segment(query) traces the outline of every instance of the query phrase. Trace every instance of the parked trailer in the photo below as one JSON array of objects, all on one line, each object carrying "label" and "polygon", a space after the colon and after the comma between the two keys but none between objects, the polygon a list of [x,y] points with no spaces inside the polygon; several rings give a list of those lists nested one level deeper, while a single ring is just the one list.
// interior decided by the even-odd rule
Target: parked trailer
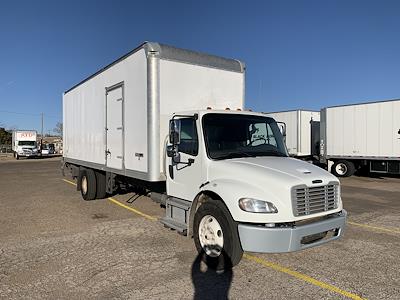
[{"label": "parked trailer", "polygon": [[342,204],[338,179],[321,168],[288,157],[281,133],[276,122],[263,114],[244,111],[244,64],[239,61],[204,54],[155,43],[145,43],[83,81],[63,94],[64,143],[63,170],[68,169],[77,180],[77,187],[85,200],[103,198],[121,188],[141,188],[154,200],[166,207],[166,215],[161,221],[164,225],[193,238],[197,249],[209,264],[219,269],[239,262],[244,251],[261,252],[289,252],[316,246],[337,239],[342,235],[346,217]]},{"label": "parked trailer", "polygon": [[320,143],[321,161],[323,163],[332,165],[331,172],[337,176],[352,176],[357,169],[363,168],[371,172],[393,174],[400,174],[400,100],[390,100],[380,102],[364,103],[332,107],[328,107],[321,110],[321,139]]},{"label": "parked trailer", "polygon": [[12,149],[14,156],[17,160],[21,157],[34,157],[38,156],[38,151],[36,139],[37,137],[37,132],[34,130],[16,130],[12,132]]},{"label": "parked trailer", "polygon": [[319,146],[320,134],[319,129],[320,113],[319,111],[303,110],[289,110],[291,111],[269,112],[266,115],[273,118],[277,121],[283,123],[282,131],[284,131],[287,149],[290,155],[298,158],[307,159],[312,159],[319,156]]}]

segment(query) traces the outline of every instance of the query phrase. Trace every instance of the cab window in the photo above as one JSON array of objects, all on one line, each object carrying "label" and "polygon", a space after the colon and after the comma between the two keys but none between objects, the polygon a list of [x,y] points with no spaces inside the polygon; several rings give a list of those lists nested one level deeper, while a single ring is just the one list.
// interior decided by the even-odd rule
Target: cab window
[{"label": "cab window", "polygon": [[194,156],[197,156],[198,152],[198,138],[195,119],[191,118],[182,118],[184,119],[180,119],[180,143],[178,146],[178,151],[184,153]]}]

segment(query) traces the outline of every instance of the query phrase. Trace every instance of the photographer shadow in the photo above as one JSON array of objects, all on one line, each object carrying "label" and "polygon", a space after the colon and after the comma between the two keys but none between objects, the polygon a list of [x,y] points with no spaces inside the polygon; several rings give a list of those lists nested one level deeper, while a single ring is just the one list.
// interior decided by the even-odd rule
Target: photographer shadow
[{"label": "photographer shadow", "polygon": [[230,259],[225,252],[222,252],[223,258],[223,269],[221,265],[216,265],[211,262],[206,262],[206,256],[204,252],[200,252],[192,264],[191,276],[195,291],[193,300],[208,299],[228,299],[229,289],[230,289],[233,276],[232,264]]}]

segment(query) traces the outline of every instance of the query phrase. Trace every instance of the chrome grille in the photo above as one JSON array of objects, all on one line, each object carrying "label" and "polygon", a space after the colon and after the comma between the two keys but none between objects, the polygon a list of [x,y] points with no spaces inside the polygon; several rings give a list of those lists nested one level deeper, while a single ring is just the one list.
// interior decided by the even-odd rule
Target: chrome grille
[{"label": "chrome grille", "polygon": [[339,184],[327,184],[329,185],[314,187],[310,187],[302,186],[293,188],[292,193],[293,210],[294,216],[301,216],[314,214],[331,210],[336,209],[338,206]]}]

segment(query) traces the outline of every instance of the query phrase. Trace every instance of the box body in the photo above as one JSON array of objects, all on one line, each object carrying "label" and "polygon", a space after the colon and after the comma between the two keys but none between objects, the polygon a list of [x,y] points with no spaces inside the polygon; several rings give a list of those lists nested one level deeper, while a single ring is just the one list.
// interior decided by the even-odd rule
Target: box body
[{"label": "box body", "polygon": [[324,108],[321,112],[321,154],[324,158],[328,159],[333,157],[338,158],[346,158],[389,159],[399,160],[400,156],[400,100],[386,101]]},{"label": "box body", "polygon": [[37,136],[37,132],[34,130],[14,130],[12,133],[12,149],[13,151],[17,151],[18,147],[18,142],[21,141],[28,141],[35,142],[35,148],[36,146]]},{"label": "box body", "polygon": [[153,43],[145,43],[64,93],[63,99],[64,145],[63,154],[65,161],[112,172],[119,174],[149,181],[160,181],[165,180],[163,173],[163,156],[168,130],[169,120],[173,113],[201,109],[209,107],[223,109],[227,107],[244,109],[244,65],[238,61],[213,56]]},{"label": "box body", "polygon": [[299,157],[306,156],[310,156],[314,154],[314,149],[319,141],[312,138],[313,129],[312,126],[312,122],[320,122],[320,112],[316,111],[302,110],[293,110],[289,111],[275,112],[267,113],[267,116],[274,118],[277,122],[281,122],[285,123],[286,127],[286,144],[289,154],[293,156]]}]

